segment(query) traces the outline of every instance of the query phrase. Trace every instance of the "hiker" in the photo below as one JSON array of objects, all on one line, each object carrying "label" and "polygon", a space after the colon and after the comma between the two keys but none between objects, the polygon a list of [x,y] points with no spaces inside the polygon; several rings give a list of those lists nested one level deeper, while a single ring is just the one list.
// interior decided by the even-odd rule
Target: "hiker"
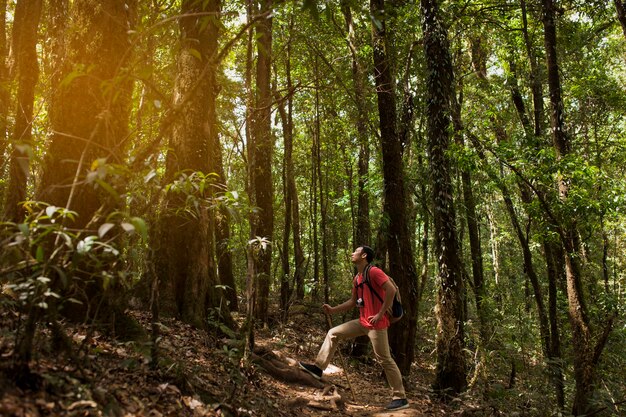
[{"label": "hiker", "polygon": [[[388,383],[392,390],[392,401],[386,406],[386,410],[396,410],[403,409],[409,406],[404,389],[400,371],[391,355],[388,340],[387,329],[390,323],[386,312],[393,302],[396,290],[389,277],[380,269],[370,265],[374,257],[374,251],[369,246],[360,246],[351,254],[351,259],[357,268],[358,272],[353,281],[351,298],[343,303],[333,307],[325,303],[322,307],[326,314],[340,313],[359,306],[359,318],[342,324],[329,330],[317,356],[315,363],[311,364],[299,362],[299,367],[317,379],[321,379],[323,372],[331,361],[340,341],[364,335],[368,336],[372,344],[375,356],[381,361]],[[369,286],[364,280],[364,270],[370,282]],[[378,297],[373,294],[371,290],[383,295]]]}]

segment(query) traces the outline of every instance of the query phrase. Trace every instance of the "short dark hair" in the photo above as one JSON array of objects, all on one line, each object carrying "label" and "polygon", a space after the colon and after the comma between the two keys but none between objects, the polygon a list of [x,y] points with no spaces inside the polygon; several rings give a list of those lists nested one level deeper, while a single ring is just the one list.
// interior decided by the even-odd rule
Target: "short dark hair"
[{"label": "short dark hair", "polygon": [[362,253],[365,253],[367,262],[370,263],[374,260],[375,254],[374,250],[370,247],[366,245],[362,245],[360,246],[362,249]]}]

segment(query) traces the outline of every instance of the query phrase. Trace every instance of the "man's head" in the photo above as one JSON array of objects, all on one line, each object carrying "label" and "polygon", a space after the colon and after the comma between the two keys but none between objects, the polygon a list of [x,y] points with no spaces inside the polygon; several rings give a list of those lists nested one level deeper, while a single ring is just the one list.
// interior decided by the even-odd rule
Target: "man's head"
[{"label": "man's head", "polygon": [[372,262],[374,258],[375,254],[372,248],[368,246],[363,245],[356,248],[352,255],[352,262],[355,263],[361,262],[363,260],[368,264]]}]

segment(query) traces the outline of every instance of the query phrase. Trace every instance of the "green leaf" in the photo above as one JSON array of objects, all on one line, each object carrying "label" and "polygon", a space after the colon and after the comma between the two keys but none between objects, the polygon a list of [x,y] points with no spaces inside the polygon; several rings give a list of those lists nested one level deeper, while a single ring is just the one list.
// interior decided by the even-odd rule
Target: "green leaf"
[{"label": "green leaf", "polygon": [[139,233],[144,241],[147,241],[148,237],[148,228],[143,218],[137,217],[132,217],[130,220],[132,224]]},{"label": "green leaf", "polygon": [[41,263],[42,262],[44,261],[44,250],[42,246],[40,244],[37,248],[36,253],[36,260]]},{"label": "green leaf", "polygon": [[29,228],[28,224],[24,223],[22,223],[17,225],[18,229],[24,236],[28,237],[29,235]]},{"label": "green leaf", "polygon": [[106,182],[99,179],[98,180],[97,178],[96,183],[110,194],[115,200],[119,200],[120,198],[119,193],[110,185]]}]

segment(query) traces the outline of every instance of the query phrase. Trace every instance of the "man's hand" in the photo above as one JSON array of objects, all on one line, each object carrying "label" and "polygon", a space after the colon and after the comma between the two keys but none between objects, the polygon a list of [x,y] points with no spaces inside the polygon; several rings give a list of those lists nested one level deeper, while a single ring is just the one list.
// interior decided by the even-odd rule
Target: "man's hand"
[{"label": "man's hand", "polygon": [[376,323],[382,319],[382,314],[380,311],[379,313],[373,316],[369,316],[367,319],[368,323],[372,325],[376,324]]},{"label": "man's hand", "polygon": [[322,307],[326,314],[333,314],[334,312],[334,308],[327,304],[324,304]]}]

